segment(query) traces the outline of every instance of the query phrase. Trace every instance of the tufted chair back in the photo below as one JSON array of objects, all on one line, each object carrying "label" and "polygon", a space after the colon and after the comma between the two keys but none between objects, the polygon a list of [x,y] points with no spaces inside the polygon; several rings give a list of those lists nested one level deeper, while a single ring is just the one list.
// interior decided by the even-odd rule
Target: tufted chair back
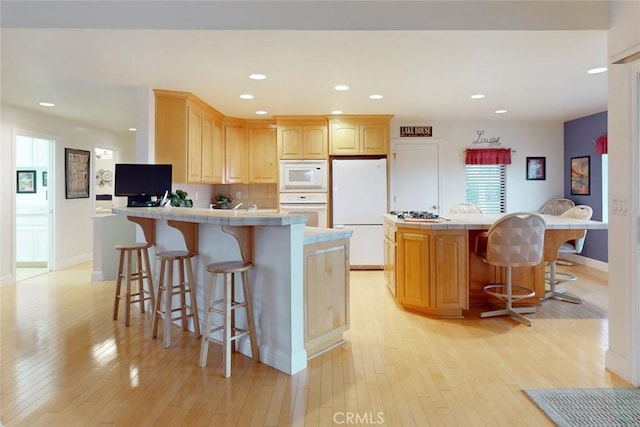
[{"label": "tufted chair back", "polygon": [[450,209],[450,213],[458,214],[458,213],[462,214],[469,213],[483,213],[483,211],[477,206],[473,204],[469,203],[461,203],[453,205]]},{"label": "tufted chair back", "polygon": [[[573,218],[586,220],[590,220],[592,216],[593,212],[592,208],[587,205],[577,205],[566,211],[560,216]],[[586,229],[583,235],[580,239],[571,240],[563,244],[560,248],[560,252],[569,252],[579,254],[581,253],[583,248],[586,237]]]},{"label": "tufted chair back", "polygon": [[539,213],[545,214],[559,216],[571,208],[575,206],[574,202],[568,199],[560,198],[550,200],[544,204]]},{"label": "tufted chair back", "polygon": [[531,266],[539,264],[542,260],[544,248],[545,220],[540,214],[532,212],[518,212],[503,216],[492,225],[487,233],[486,261],[490,264],[500,266],[510,267]]}]

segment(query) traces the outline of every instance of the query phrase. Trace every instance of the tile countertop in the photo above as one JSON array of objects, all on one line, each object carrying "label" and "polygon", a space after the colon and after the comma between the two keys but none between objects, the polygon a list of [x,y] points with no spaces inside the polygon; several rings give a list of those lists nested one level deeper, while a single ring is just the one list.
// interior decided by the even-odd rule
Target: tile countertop
[{"label": "tile countertop", "polygon": [[130,208],[113,208],[112,212],[116,214],[138,217],[142,217],[165,220],[171,220],[207,224],[237,226],[283,226],[306,223],[306,215],[295,215],[283,214],[276,212],[266,212],[259,209],[255,211],[239,210],[227,210],[196,208],[166,207],[152,207]]},{"label": "tile countertop", "polygon": [[304,233],[304,243],[305,245],[340,239],[349,238],[352,236],[353,232],[352,230],[340,229],[337,228],[335,229],[312,227],[306,227]]},{"label": "tile countertop", "polygon": [[[295,224],[304,224],[307,216],[299,215],[282,214],[272,210],[265,211],[261,210],[254,211],[240,210],[219,210],[196,208],[182,208],[172,207],[168,208],[150,207],[141,208],[113,208],[113,213],[122,215],[167,220],[173,220],[206,224],[236,226],[283,226]],[[304,236],[304,245],[352,237],[352,230],[310,227],[305,227]]]},{"label": "tile countertop", "polygon": [[[394,223],[396,227],[411,228],[442,229],[465,229],[480,230],[489,229],[494,222],[506,214],[447,214],[436,220],[430,220],[427,222],[414,222],[397,219],[397,215],[385,214],[385,219]],[[559,216],[547,215],[543,215],[547,223],[546,228],[549,229],[608,229],[608,224],[603,222],[577,219]]]}]

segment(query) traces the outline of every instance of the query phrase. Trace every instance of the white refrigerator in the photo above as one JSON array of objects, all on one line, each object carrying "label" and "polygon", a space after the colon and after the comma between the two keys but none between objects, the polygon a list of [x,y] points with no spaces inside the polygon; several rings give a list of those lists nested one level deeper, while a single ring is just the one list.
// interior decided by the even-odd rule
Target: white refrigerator
[{"label": "white refrigerator", "polygon": [[351,268],[358,269],[381,269],[383,265],[383,245],[384,241],[383,228],[383,215],[387,213],[387,158],[373,159],[360,159],[346,158],[332,160],[332,219],[334,228],[344,228],[354,231],[350,243],[350,260]]}]

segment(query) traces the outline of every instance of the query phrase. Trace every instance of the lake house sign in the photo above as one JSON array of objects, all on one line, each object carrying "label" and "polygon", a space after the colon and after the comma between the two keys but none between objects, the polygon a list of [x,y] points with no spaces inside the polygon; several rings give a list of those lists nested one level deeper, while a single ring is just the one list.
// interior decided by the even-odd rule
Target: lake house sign
[{"label": "lake house sign", "polygon": [[432,126],[400,126],[400,137],[432,137]]}]

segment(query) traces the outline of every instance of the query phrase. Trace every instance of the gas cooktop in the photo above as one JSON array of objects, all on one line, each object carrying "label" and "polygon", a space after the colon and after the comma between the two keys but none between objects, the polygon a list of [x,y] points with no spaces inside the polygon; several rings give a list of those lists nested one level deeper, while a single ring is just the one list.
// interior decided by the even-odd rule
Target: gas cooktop
[{"label": "gas cooktop", "polygon": [[436,221],[442,219],[439,215],[426,211],[391,211],[391,215],[396,215],[398,219],[404,220],[415,221]]}]

